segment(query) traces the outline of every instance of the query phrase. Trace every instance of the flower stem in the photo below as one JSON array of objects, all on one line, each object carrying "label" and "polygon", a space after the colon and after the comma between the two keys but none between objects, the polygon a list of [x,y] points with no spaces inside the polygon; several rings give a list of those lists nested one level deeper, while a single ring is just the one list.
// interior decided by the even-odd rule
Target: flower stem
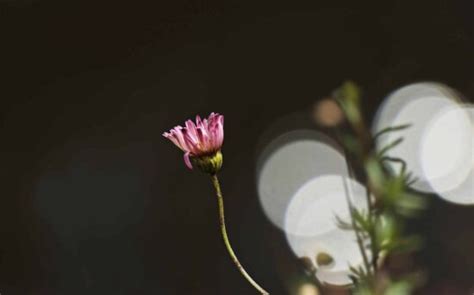
[{"label": "flower stem", "polygon": [[217,175],[213,174],[215,175],[211,175],[211,179],[214,187],[216,191],[218,201],[219,217],[220,226],[221,232],[225,245],[232,260],[237,267],[240,272],[251,285],[256,289],[263,295],[269,295],[269,293],[256,283],[252,278],[246,271],[239,261],[233,250],[228,237],[225,222],[224,207],[224,203],[219,181]]}]

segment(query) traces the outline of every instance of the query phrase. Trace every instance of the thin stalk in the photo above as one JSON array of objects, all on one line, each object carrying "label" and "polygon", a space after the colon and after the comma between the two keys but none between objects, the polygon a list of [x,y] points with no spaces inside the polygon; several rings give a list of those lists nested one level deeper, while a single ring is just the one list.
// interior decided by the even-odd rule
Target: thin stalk
[{"label": "thin stalk", "polygon": [[[373,274],[375,277],[377,270],[377,266],[378,254],[376,246],[376,237],[373,229],[367,232],[370,244],[370,250],[372,253],[370,264],[368,261],[367,255],[359,240],[361,240],[360,233],[356,232],[357,241],[361,250],[362,255],[368,272]],[[362,164],[365,163],[370,156],[370,152],[373,141],[370,134],[367,130],[366,125],[362,119],[358,123],[353,126],[356,135],[359,139],[359,141],[362,145],[361,154],[359,155],[362,159]],[[374,205],[372,201],[370,187],[369,183],[367,183],[366,194],[366,199],[369,218],[373,221],[377,220],[376,219],[376,215],[374,211]],[[350,174],[352,170],[351,170],[348,161],[347,166]],[[370,272],[370,266],[372,266],[372,271]],[[402,128],[406,128],[403,125]],[[399,143],[398,141],[395,145]]]},{"label": "thin stalk", "polygon": [[[376,238],[375,229],[372,227],[369,233],[370,241],[372,256],[372,265],[374,272],[375,273],[377,269],[378,251],[376,243]],[[376,215],[373,210],[371,199],[371,192],[369,184],[367,184],[366,191],[366,195],[367,201],[369,205],[369,217],[371,220],[371,222],[374,226],[376,221],[377,223]]]},{"label": "thin stalk", "polygon": [[[351,223],[351,224],[356,236],[356,240],[363,259],[363,262],[366,269],[367,275],[368,273],[371,277],[371,265],[370,263],[364,246],[363,239],[354,218],[354,215],[353,210],[355,210],[350,199],[348,186],[347,184],[347,180],[343,179],[344,189],[345,191],[346,201],[349,208]],[[349,166],[348,168],[349,170],[351,168]]]},{"label": "thin stalk", "polygon": [[221,190],[219,181],[217,175],[213,174],[215,175],[211,175],[211,179],[214,187],[215,188],[218,201],[219,219],[221,232],[224,243],[231,258],[234,263],[240,272],[249,283],[263,295],[269,295],[269,293],[256,283],[252,278],[246,271],[239,261],[236,255],[233,250],[230,242],[228,236],[225,223],[224,204],[223,198]]},{"label": "thin stalk", "polygon": [[[369,261],[365,248],[362,233],[360,232],[355,220],[353,210],[356,210],[353,205],[351,200],[347,180],[343,178],[343,185],[345,193],[346,201],[349,209],[351,222],[352,227],[356,236],[356,241],[358,245],[360,253],[361,253],[366,271],[369,276],[372,277],[372,274],[375,275],[375,268],[371,269],[371,264]],[[348,174],[353,178],[353,172],[349,163],[347,153],[344,148],[344,155],[346,159],[346,166]],[[371,206],[370,195],[367,200],[369,213],[370,214],[370,210]],[[373,238],[370,235],[369,238]],[[370,242],[373,243],[373,241]]]}]

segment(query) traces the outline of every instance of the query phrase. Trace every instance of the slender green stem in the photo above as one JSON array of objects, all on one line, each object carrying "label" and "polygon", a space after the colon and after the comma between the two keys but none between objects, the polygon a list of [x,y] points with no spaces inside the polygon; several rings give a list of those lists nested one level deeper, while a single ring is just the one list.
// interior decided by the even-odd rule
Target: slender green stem
[{"label": "slender green stem", "polygon": [[219,214],[219,219],[221,232],[225,245],[232,260],[237,267],[240,272],[251,285],[256,289],[263,295],[269,295],[269,293],[256,283],[252,278],[246,271],[239,261],[233,250],[228,237],[225,222],[224,207],[224,203],[219,181],[217,175],[213,174],[215,175],[211,175],[212,182],[217,194]]},{"label": "slender green stem", "polygon": [[371,277],[371,269],[368,257],[366,253],[363,239],[361,235],[361,233],[356,223],[354,216],[354,211],[355,209],[350,199],[348,186],[346,180],[343,180],[344,189],[345,191],[346,201],[349,208],[351,223],[353,229],[356,236],[356,240],[363,259],[364,265],[366,269],[367,274]]},{"label": "slender green stem", "polygon": [[377,265],[379,253],[379,250],[377,249],[376,238],[375,228],[375,224],[377,221],[377,217],[374,211],[371,200],[371,192],[369,183],[367,183],[366,192],[366,196],[368,204],[369,216],[370,219],[372,224],[371,229],[368,234],[369,234],[372,258],[372,265],[374,272],[374,274],[377,270]]},{"label": "slender green stem", "polygon": [[[354,211],[355,209],[350,198],[349,189],[348,185],[347,180],[343,179],[343,184],[346,200],[350,214],[351,224],[353,229],[356,236],[356,240],[359,248],[359,250],[362,256],[364,265],[366,269],[367,274],[370,277],[372,277],[371,265],[369,261],[367,253],[366,253],[363,239],[362,234],[359,229],[356,223],[354,216]],[[353,176],[353,173],[348,161],[346,159],[347,170],[350,176]],[[368,204],[368,210],[370,210],[371,206],[370,198],[367,200]],[[347,154],[345,151],[344,155],[347,159]],[[375,269],[372,270],[375,272]]]}]

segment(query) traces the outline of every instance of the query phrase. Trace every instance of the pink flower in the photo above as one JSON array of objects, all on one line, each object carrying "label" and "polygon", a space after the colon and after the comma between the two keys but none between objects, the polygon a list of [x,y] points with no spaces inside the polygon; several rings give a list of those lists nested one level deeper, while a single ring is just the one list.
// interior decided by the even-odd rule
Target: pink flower
[{"label": "pink flower", "polygon": [[177,126],[172,129],[168,132],[164,132],[163,136],[171,141],[184,152],[184,160],[187,167],[191,169],[193,168],[189,157],[200,157],[212,155],[220,151],[223,143],[224,135],[223,126],[224,120],[224,116],[217,113],[211,113],[208,118],[203,120],[197,115],[195,124],[192,120],[187,120],[185,123],[185,127]]}]

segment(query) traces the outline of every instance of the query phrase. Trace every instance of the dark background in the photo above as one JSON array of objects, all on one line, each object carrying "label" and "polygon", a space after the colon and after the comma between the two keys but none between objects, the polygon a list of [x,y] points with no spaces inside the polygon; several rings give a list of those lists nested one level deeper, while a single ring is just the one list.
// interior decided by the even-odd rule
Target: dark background
[{"label": "dark background", "polygon": [[[365,112],[370,119],[386,93],[408,83],[425,80],[444,82],[469,97],[474,97],[473,62],[474,36],[474,9],[472,0],[348,1],[171,1],[0,0],[0,72],[3,76],[0,91],[0,172],[0,293],[5,294],[255,294],[234,268],[226,254],[218,233],[216,206],[211,185],[206,177],[185,168],[179,151],[160,136],[162,132],[194,115],[217,111],[226,115],[225,167],[221,175],[227,202],[228,226],[236,250],[247,269],[273,294],[289,294],[288,277],[300,271],[282,233],[268,222],[259,206],[255,185],[255,164],[260,136],[275,120],[292,112],[304,112],[348,78],[356,80],[365,90]],[[425,294],[467,294],[474,285],[474,209],[451,205],[434,198],[430,208],[417,225],[426,237],[426,252],[420,258],[420,265],[428,271],[429,279]]]}]

